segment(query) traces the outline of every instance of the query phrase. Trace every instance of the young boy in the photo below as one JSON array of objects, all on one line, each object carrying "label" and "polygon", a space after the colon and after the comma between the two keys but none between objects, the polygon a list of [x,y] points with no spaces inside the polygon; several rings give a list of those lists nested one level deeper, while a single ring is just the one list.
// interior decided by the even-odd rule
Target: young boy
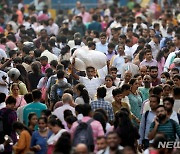
[{"label": "young boy", "polygon": [[117,77],[117,68],[113,66],[110,68],[110,72],[109,72],[112,77],[113,77],[115,86],[118,87],[118,86],[120,82],[120,78]]},{"label": "young boy", "polygon": [[45,74],[46,69],[50,67],[50,64],[48,62],[48,57],[44,56],[42,56],[41,58],[40,56],[41,69],[42,74]]}]

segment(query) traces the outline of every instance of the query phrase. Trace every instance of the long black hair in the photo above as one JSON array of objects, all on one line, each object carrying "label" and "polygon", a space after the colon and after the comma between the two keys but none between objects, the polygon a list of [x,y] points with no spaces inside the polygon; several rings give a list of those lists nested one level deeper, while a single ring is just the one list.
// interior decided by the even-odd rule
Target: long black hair
[{"label": "long black hair", "polygon": [[168,53],[169,51],[169,49],[168,48],[164,48],[161,50],[159,50],[158,54],[157,52],[157,57],[156,58],[157,62],[160,62],[162,57],[164,57],[164,53]]},{"label": "long black hair", "polygon": [[12,126],[13,130],[18,130],[16,129],[23,130],[27,130],[31,136],[32,134],[28,127],[23,124],[23,123],[17,121],[15,122],[14,122]]},{"label": "long black hair", "polygon": [[81,91],[80,92],[80,97],[81,95],[83,99],[86,104],[89,104],[90,99],[89,96],[88,91],[86,90],[84,85],[79,83],[79,84],[76,85],[77,90]]}]

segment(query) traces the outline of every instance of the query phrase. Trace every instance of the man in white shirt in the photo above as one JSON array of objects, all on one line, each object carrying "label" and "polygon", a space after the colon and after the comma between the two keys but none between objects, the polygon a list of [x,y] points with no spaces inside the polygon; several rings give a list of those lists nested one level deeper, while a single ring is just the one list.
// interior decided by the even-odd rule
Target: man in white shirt
[{"label": "man in white shirt", "polygon": [[42,42],[44,43],[41,43],[40,49],[42,52],[40,57],[44,56],[48,57],[48,63],[49,63],[53,60],[58,60],[58,57],[54,54],[49,51],[48,50],[49,46],[48,48],[48,43],[46,42]]},{"label": "man in white shirt", "polygon": [[93,100],[95,96],[97,88],[104,83],[104,79],[98,78],[96,77],[95,79],[95,68],[91,66],[87,67],[86,69],[86,73],[87,77],[78,76],[74,71],[75,59],[73,59],[72,64],[72,71],[71,73],[74,78],[83,84],[84,84],[88,92],[91,99]]},{"label": "man in white shirt", "polygon": [[71,94],[66,93],[64,94],[63,94],[62,98],[63,106],[61,106],[55,109],[53,113],[53,115],[56,115],[62,122],[63,124],[65,122],[64,115],[64,111],[67,110],[73,111],[72,112],[72,113],[75,117],[75,108],[70,105],[71,103],[72,105],[73,99]]},{"label": "man in white shirt", "polygon": [[153,58],[156,59],[156,57],[160,49],[160,39],[161,39],[159,35],[155,34],[155,35],[149,43],[149,44],[151,47]]},{"label": "man in white shirt", "polygon": [[118,44],[118,50],[117,48],[118,56],[117,54],[113,61],[112,66],[116,67],[118,70],[118,74],[117,72],[118,76],[119,77],[120,77],[122,73],[122,66],[125,62],[124,55],[125,57],[125,54],[124,49],[125,49],[124,45],[120,44],[119,46]]},{"label": "man in white shirt", "polygon": [[105,55],[107,53],[108,47],[107,38],[106,33],[102,32],[100,35],[100,42],[96,43],[96,50],[104,53]]}]

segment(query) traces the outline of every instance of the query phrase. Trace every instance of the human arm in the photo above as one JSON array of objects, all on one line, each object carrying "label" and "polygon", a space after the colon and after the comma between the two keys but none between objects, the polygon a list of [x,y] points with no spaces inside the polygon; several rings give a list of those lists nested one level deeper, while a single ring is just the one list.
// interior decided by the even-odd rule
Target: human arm
[{"label": "human arm", "polygon": [[75,58],[73,58],[72,63],[71,75],[77,80],[79,80],[79,76],[74,72],[75,68],[74,69],[75,63]]},{"label": "human arm", "polygon": [[22,131],[20,135],[19,139],[16,145],[13,146],[13,151],[14,149],[15,153],[19,153],[21,151],[25,149],[26,146],[25,142],[26,143],[27,138],[26,137],[26,133],[27,133],[29,132]]},{"label": "human arm", "polygon": [[155,135],[156,135],[159,124],[157,116],[154,121],[151,125],[150,127],[150,131],[148,135],[149,140],[150,140],[154,139]]},{"label": "human arm", "polygon": [[37,139],[36,139],[38,134],[37,134],[36,130],[32,135],[31,141],[31,145],[30,150],[35,151],[39,151],[41,149],[40,145],[37,145],[36,143]]},{"label": "human arm", "polygon": [[140,122],[139,133],[140,135],[139,144],[142,144],[142,141],[145,137],[145,114],[143,114],[143,115]]}]

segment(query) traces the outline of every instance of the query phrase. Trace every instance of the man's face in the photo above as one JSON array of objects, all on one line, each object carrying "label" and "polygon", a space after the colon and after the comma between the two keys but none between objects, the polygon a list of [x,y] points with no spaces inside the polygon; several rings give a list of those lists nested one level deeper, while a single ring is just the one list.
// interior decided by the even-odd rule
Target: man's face
[{"label": "man's face", "polygon": [[47,36],[47,32],[45,31],[41,31],[41,33],[40,34],[42,38],[45,38]]},{"label": "man's face", "polygon": [[111,54],[113,53],[114,49],[115,48],[108,48],[108,53]]},{"label": "man's face", "polygon": [[107,144],[108,144],[110,148],[114,149],[114,148],[118,147],[118,146],[120,142],[120,140],[117,134],[113,133],[115,134],[109,134],[107,138]]},{"label": "man's face", "polygon": [[150,74],[151,78],[156,79],[158,75],[158,70],[156,69],[151,69]]},{"label": "man's face", "polygon": [[167,114],[167,112],[164,107],[160,107],[156,110],[156,114],[160,121],[164,120],[166,118]]},{"label": "man's face", "polygon": [[93,68],[89,68],[86,70],[87,76],[87,77],[91,79],[92,78],[95,76],[95,70]]},{"label": "man's face", "polygon": [[97,143],[97,150],[99,151],[100,150],[104,150],[105,149],[107,145],[106,140],[105,138],[102,138],[98,140],[97,141],[96,145]]},{"label": "man's face", "polygon": [[140,73],[143,78],[147,73],[147,67],[141,67],[140,69]]},{"label": "man's face", "polygon": [[158,105],[157,98],[155,97],[151,97],[149,98],[150,104],[150,106],[151,110],[155,110],[159,104]]},{"label": "man's face", "polygon": [[105,44],[106,42],[106,37],[104,36],[99,38],[101,39],[100,40],[102,44]]},{"label": "man's face", "polygon": [[124,47],[123,46],[119,46],[118,49],[118,53],[121,54],[124,52]]},{"label": "man's face", "polygon": [[152,53],[151,52],[147,52],[145,55],[146,60],[148,60],[148,61],[152,60]]},{"label": "man's face", "polygon": [[118,95],[114,96],[114,100],[117,102],[121,102],[121,100],[123,97],[123,95],[121,94],[116,94]]},{"label": "man's face", "polygon": [[143,30],[142,36],[143,35],[145,37],[146,37],[150,34],[148,34],[148,30],[144,29]]},{"label": "man's face", "polygon": [[174,78],[173,80],[175,85],[178,86],[180,86],[180,80],[178,78]]},{"label": "man's face", "polygon": [[143,83],[146,85],[151,83],[151,79],[149,75],[145,75],[143,79]]},{"label": "man's face", "polygon": [[131,77],[132,77],[132,73],[128,72],[126,72],[124,76],[124,78],[126,81],[130,81]]},{"label": "man's face", "polygon": [[164,101],[163,104],[165,107],[165,108],[168,112],[172,111],[173,105],[168,101]]},{"label": "man's face", "polygon": [[110,75],[112,75],[113,79],[116,79],[117,75],[117,71],[110,71]]}]

